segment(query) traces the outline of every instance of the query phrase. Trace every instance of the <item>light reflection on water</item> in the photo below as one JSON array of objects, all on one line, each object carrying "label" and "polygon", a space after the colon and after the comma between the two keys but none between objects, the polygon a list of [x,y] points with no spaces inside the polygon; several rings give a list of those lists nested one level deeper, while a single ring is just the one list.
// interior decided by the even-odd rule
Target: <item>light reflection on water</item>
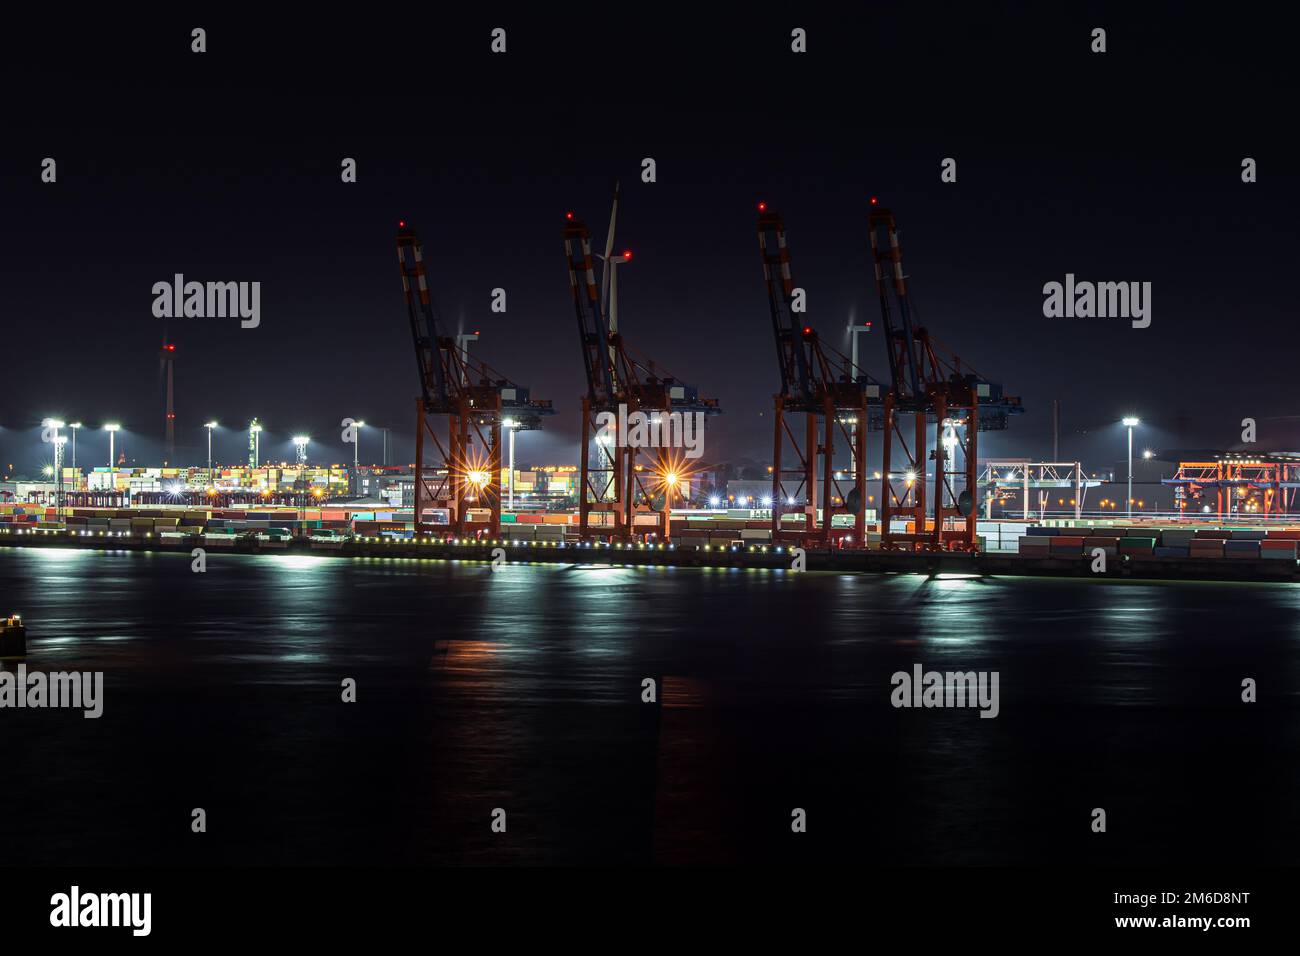
[{"label": "light reflection on water", "polygon": [[[1239,678],[1254,674],[1271,686],[1264,709],[1295,705],[1300,587],[899,575],[878,576],[725,569],[651,569],[457,561],[209,554],[206,573],[192,573],[189,556],[0,548],[0,599],[30,623],[30,667],[105,671],[106,717],[91,723],[56,713],[0,712],[9,766],[23,766],[24,786],[0,788],[0,812],[30,822],[0,848],[0,862],[50,862],[61,853],[89,862],[717,862],[842,858],[847,852],[901,862],[1026,862],[1095,861],[1095,843],[1061,844],[1061,806],[1105,797],[1150,824],[1109,852],[1139,860],[1181,825],[1196,826],[1185,794],[1212,801],[1233,824],[1197,847],[1202,858],[1256,846],[1261,857],[1295,862],[1300,830],[1295,811],[1232,813],[1243,794],[1267,792],[1280,808],[1296,805],[1299,721],[1283,710],[1266,722],[1237,704]],[[999,672],[1002,715],[890,708],[890,674],[912,668]],[[198,791],[230,821],[195,860],[158,823]],[[781,836],[791,806],[811,806],[843,825],[816,827],[796,846]],[[510,841],[491,839],[484,808],[510,806]],[[341,704],[343,679],[357,681],[358,703]],[[657,705],[641,702],[647,679],[661,692]],[[1266,840],[1249,826],[1281,818]],[[1231,786],[1215,765],[1234,760]]]}]

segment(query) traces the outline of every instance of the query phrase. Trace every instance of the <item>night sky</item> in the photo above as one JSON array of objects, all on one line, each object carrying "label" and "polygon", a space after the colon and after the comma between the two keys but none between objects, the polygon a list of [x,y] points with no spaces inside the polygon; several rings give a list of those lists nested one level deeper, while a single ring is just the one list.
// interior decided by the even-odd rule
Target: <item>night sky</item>
[{"label": "night sky", "polygon": [[[866,364],[880,378],[887,370],[867,244],[867,197],[876,195],[899,216],[905,267],[921,321],[976,369],[1022,397],[1028,412],[981,442],[981,455],[1050,455],[1052,398],[1062,400],[1062,455],[1106,466],[1123,456],[1122,414],[1142,416],[1141,447],[1234,447],[1243,416],[1259,419],[1259,450],[1300,449],[1292,370],[1297,194],[1287,133],[1294,122],[1285,30],[1251,10],[1214,20],[1174,5],[1135,15],[1091,6],[1065,15],[990,4],[948,15],[871,5],[705,14],[701,6],[627,4],[443,15],[438,6],[397,5],[337,16],[315,7],[303,22],[182,12],[11,21],[3,61],[5,132],[0,149],[0,253],[5,381],[0,419],[2,461],[32,475],[49,456],[38,435],[43,416],[83,421],[79,463],[107,463],[102,421],[121,421],[129,457],[156,465],[164,427],[157,347],[176,343],[178,441],[202,464],[203,421],[265,422],[263,458],[291,457],[290,435],[313,435],[313,461],[351,459],[338,437],[345,415],[394,426],[395,461],[410,462],[417,379],[393,247],[397,219],[408,218],[423,235],[436,300],[452,328],[483,332],[475,354],[557,405],[558,415],[519,443],[520,463],[575,463],[582,367],[560,236],[566,210],[585,218],[601,246],[615,177],[624,184],[617,245],[635,253],[620,275],[620,323],[632,350],[721,400],[726,415],[709,425],[708,460],[767,459],[777,370],[754,231],[756,201],[765,199],[785,216],[796,278],[823,339],[846,352],[849,318],[875,321]],[[1142,331],[1122,319],[1044,319],[1042,286],[1070,272],[1087,281],[1151,281],[1154,321]],[[188,279],[262,282],[261,327],[244,331],[236,319],[155,319],[151,286],[180,272]],[[218,459],[243,459],[246,434],[218,433]],[[507,28],[507,54],[488,52],[492,27]],[[808,54],[790,53],[790,29],[808,30]],[[1094,26],[1107,28],[1108,53],[1088,52]],[[190,53],[192,27],[207,29],[208,53]],[[358,160],[358,183],[340,183],[342,158]],[[940,182],[942,158],[958,160],[958,183]],[[492,288],[507,289],[508,313],[489,311]],[[58,183],[39,181],[43,157],[57,159]],[[1241,160],[1257,159],[1259,182],[1241,182]],[[658,182],[641,183],[640,161],[655,158]],[[378,460],[378,439],[364,433],[361,458]]]}]

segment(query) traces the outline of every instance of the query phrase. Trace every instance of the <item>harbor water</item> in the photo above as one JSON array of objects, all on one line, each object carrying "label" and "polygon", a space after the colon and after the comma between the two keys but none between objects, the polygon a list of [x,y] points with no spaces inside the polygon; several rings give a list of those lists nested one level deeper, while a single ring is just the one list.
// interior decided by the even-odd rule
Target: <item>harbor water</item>
[{"label": "harbor water", "polygon": [[[0,865],[731,863],[798,862],[960,864],[1300,863],[1300,585],[1118,581],[527,564],[211,553],[201,574],[186,554],[0,548],[0,615],[20,611],[28,627],[26,669],[44,672],[103,672],[102,716],[60,709],[0,708]],[[997,673],[999,702],[991,720],[973,708],[895,708],[892,674],[924,671]],[[205,811],[206,833],[192,832],[192,812]],[[1096,808],[1106,810],[1106,833],[1092,830]],[[1243,702],[1243,681],[1255,681],[1257,701]],[[796,809],[805,812],[806,832],[792,829]],[[344,702],[344,681],[355,681],[355,702]]]}]

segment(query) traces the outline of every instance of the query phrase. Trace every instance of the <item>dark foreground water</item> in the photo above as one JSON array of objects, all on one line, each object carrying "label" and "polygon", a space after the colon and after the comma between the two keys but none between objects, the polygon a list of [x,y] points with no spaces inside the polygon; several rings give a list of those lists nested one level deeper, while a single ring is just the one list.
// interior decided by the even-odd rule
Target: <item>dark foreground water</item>
[{"label": "dark foreground water", "polygon": [[[0,549],[0,611],[21,610],[30,624],[28,669],[104,671],[106,706],[99,721],[68,711],[0,710],[0,864],[724,862],[835,861],[865,863],[1300,863],[1300,588],[1289,585],[1098,583],[1077,580],[886,577],[708,570],[586,568],[421,561],[211,555],[206,574],[191,573],[188,556]],[[890,674],[920,662],[928,669],[1000,672],[1000,716],[981,720],[976,710],[909,710],[890,707]],[[1258,680],[1260,703],[1241,703],[1241,680]],[[641,703],[644,678],[658,682],[660,703]],[[191,810],[206,809],[208,833],[191,833]],[[358,682],[358,703],[340,702],[345,677]],[[807,810],[807,833],[790,832],[794,807]],[[1091,811],[1107,810],[1107,833],[1091,833]],[[506,810],[507,833],[491,832],[493,809]]]}]

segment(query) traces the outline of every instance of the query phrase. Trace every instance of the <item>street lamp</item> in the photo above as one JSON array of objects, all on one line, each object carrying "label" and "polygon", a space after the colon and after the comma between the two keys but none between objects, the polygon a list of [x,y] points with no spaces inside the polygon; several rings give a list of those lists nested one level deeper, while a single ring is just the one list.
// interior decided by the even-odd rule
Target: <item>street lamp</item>
[{"label": "street lamp", "polygon": [[215,420],[204,424],[204,426],[207,431],[207,438],[208,450],[207,459],[208,479],[209,485],[214,484],[212,474],[212,452],[213,430],[219,425]]},{"label": "street lamp", "polygon": [[252,452],[252,466],[255,471],[259,467],[260,457],[260,435],[262,427],[255,418],[250,424],[249,428],[250,438],[250,449]]},{"label": "street lamp", "polygon": [[308,483],[307,478],[307,446],[310,440],[308,436],[298,435],[292,437],[292,442],[295,448],[298,470],[295,479],[295,489],[301,487],[301,505],[305,508],[307,504]]},{"label": "street lamp", "polygon": [[[851,320],[847,327],[850,338],[851,348],[850,364],[850,380],[857,383],[860,377],[864,374],[859,367],[859,345],[858,338],[859,334],[869,333],[871,329],[871,322],[858,323]],[[853,448],[857,448],[857,430],[859,426],[855,418],[852,424],[850,432],[850,439]],[[865,462],[855,462],[855,467],[861,467],[865,472]],[[852,477],[856,480],[856,472]]]},{"label": "street lamp", "polygon": [[115,423],[110,423],[102,426],[104,430],[109,433],[110,443],[109,466],[109,480],[110,486],[109,490],[111,494],[116,494],[115,465],[115,455],[114,451],[115,443],[115,434],[119,431],[121,426]]},{"label": "street lamp", "polygon": [[1133,429],[1140,424],[1140,420],[1136,417],[1129,416],[1122,419],[1122,424],[1128,428],[1128,470],[1127,517],[1131,519],[1133,498],[1132,484],[1133,480]]},{"label": "street lamp", "polygon": [[62,514],[64,481],[63,470],[63,450],[68,440],[67,436],[61,436],[56,434],[53,440],[55,448],[55,462],[54,466],[56,486],[56,506]]},{"label": "street lamp", "polygon": [[514,462],[515,434],[519,424],[515,419],[507,418],[502,423],[508,430],[509,434],[508,441],[508,510],[514,512],[514,473],[515,469]]},{"label": "street lamp", "polygon": [[354,426],[357,430],[354,436],[354,466],[352,474],[354,486],[353,492],[354,496],[360,496],[359,456],[359,430],[367,424],[363,421],[355,421]]},{"label": "street lamp", "polygon": [[[60,492],[62,487],[62,480],[61,463],[62,453],[59,429],[65,427],[65,421],[45,417],[42,421],[43,428],[50,430],[51,434],[48,440],[54,445],[54,469],[59,482]],[[45,441],[45,436],[42,432],[42,440]]]},{"label": "street lamp", "polygon": [[118,424],[105,424],[102,429],[109,433],[110,439],[110,448],[109,463],[110,473],[112,473],[115,467],[114,441],[115,435],[121,426]]}]

